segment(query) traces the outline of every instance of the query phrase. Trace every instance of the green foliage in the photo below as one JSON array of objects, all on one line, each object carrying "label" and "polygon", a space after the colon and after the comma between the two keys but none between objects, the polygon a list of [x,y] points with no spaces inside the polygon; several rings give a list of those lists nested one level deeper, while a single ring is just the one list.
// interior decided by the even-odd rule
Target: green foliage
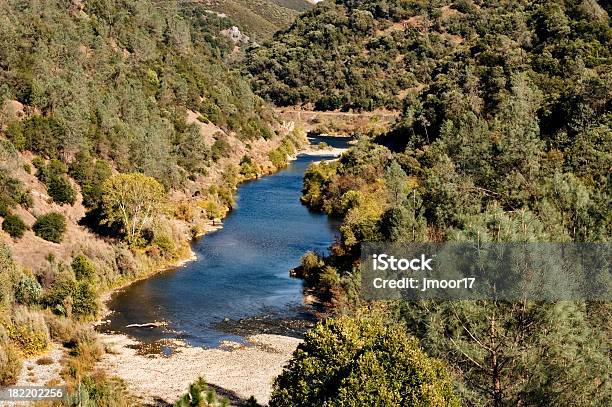
[{"label": "green foliage", "polygon": [[10,176],[8,171],[4,168],[0,168],[0,204],[7,214],[10,208],[16,205],[21,205],[27,209],[32,203],[32,198],[30,193],[22,182],[15,178]]},{"label": "green foliage", "polygon": [[132,405],[125,383],[120,378],[110,378],[102,374],[88,375],[81,379],[77,391],[69,396],[66,406],[75,407],[88,406],[92,407],[97,406],[127,407]]},{"label": "green foliage", "polygon": [[[464,302],[404,303],[401,312],[405,318],[408,329],[423,339],[422,344],[429,354],[444,357],[465,385],[460,388],[462,398],[468,404],[514,405],[519,404],[574,406],[605,405],[610,395],[607,375],[612,366],[608,357],[609,347],[600,326],[594,326],[589,323],[585,305],[577,302],[544,303],[527,301],[523,303]],[[571,393],[563,390],[572,387]]]},{"label": "green foliage", "polygon": [[268,157],[274,166],[278,169],[282,169],[288,165],[288,157],[294,154],[296,150],[296,145],[293,144],[293,140],[289,138],[285,138],[279,147],[273,150],[268,153]]},{"label": "green foliage", "polygon": [[211,149],[211,154],[212,158],[215,162],[220,160],[220,159],[228,156],[231,151],[231,147],[225,138],[219,138],[215,140]]},{"label": "green foliage", "polygon": [[273,40],[258,48],[251,50],[246,61],[246,71],[254,77],[253,85],[259,94],[281,105],[295,105],[313,103],[317,110],[330,110],[350,108],[371,109],[382,106],[398,108],[401,102],[397,95],[425,80],[433,62],[448,51],[441,45],[448,41],[441,32],[434,36],[430,42],[420,37],[416,28],[404,30],[401,21],[417,14],[411,5],[418,2],[386,1],[371,2],[342,0],[331,2],[322,2],[313,9],[301,15],[290,28],[277,34]]},{"label": "green foliage", "polygon": [[323,406],[331,403],[335,405],[358,406],[372,405],[385,406],[409,405],[430,406],[460,406],[459,400],[453,393],[453,384],[442,363],[429,357],[420,349],[417,341],[407,335],[400,325],[388,325],[377,319],[343,317],[325,321],[306,334],[305,342],[299,345],[287,367],[275,381],[273,393],[270,402],[270,407],[289,406]]},{"label": "green foliage", "polygon": [[250,157],[245,155],[241,160],[240,165],[240,173],[244,178],[248,179],[255,178],[259,175],[260,169],[257,163],[253,161]]},{"label": "green foliage", "polygon": [[9,234],[12,238],[16,239],[20,239],[28,228],[27,226],[19,216],[15,215],[7,215],[2,223],[2,230]]},{"label": "green foliage", "polygon": [[144,227],[154,220],[157,215],[163,211],[166,200],[165,193],[163,186],[153,178],[137,173],[115,175],[105,181],[102,187],[102,201],[107,225],[117,221],[123,226],[127,242],[134,245],[140,238],[140,234]]},{"label": "green foliage", "polygon": [[90,281],[94,279],[96,275],[96,271],[95,267],[89,258],[81,254],[74,257],[71,264],[72,271],[74,272],[76,279],[80,281],[83,280]]},{"label": "green foliage", "polygon": [[41,157],[37,157],[32,161],[37,171],[36,176],[40,181],[46,185],[49,196],[53,199],[53,201],[61,205],[66,204],[73,205],[76,201],[76,193],[66,175],[68,168],[65,163],[57,159],[51,159],[47,164]]},{"label": "green foliage", "polygon": [[76,201],[76,193],[73,188],[68,179],[64,176],[53,176],[49,179],[48,188],[48,192],[51,197],[53,201],[61,205],[66,204],[73,205]]},{"label": "green foliage", "polygon": [[0,273],[0,310],[8,308],[11,306],[13,299],[13,287],[19,280],[21,276],[21,272],[13,257],[9,247],[4,243],[0,241],[0,269],[3,273]]},{"label": "green foliage", "polygon": [[224,407],[229,405],[229,401],[223,397],[218,397],[214,390],[210,389],[203,378],[199,378],[197,381],[189,385],[188,393],[182,396],[179,400],[174,403],[174,407]]},{"label": "green foliage", "polygon": [[37,236],[54,243],[61,243],[62,240],[67,228],[65,217],[61,213],[55,212],[51,212],[38,217],[32,228],[32,229]]},{"label": "green foliage", "polygon": [[[25,105],[25,115],[21,121],[11,120],[3,131],[19,151],[30,150],[46,159],[55,158],[64,160],[87,149],[95,159],[109,160],[120,172],[141,172],[156,178],[166,186],[179,185],[189,175],[202,172],[209,152],[193,127],[184,124],[188,109],[207,118],[214,124],[243,138],[264,137],[273,120],[271,111],[251,90],[246,79],[227,66],[226,61],[235,45],[219,32],[235,24],[232,20],[205,11],[210,6],[194,2],[166,2],[160,7],[158,2],[149,0],[107,2],[97,1],[87,2],[68,12],[62,2],[47,2],[24,7],[18,0],[0,3],[0,52],[2,56],[2,99],[15,99]],[[88,204],[96,201],[94,192]]]},{"label": "green foliage", "polygon": [[[358,273],[359,243],[366,241],[437,242],[452,240],[479,242],[608,242],[611,236],[609,167],[612,162],[611,67],[612,63],[610,19],[595,1],[560,2],[523,0],[510,7],[505,1],[457,2],[449,8],[449,2],[387,2],[389,13],[381,17],[380,2],[325,2],[262,50],[254,50],[250,67],[263,66],[272,73],[255,72],[255,82],[262,94],[286,104],[313,102],[322,107],[331,94],[333,106],[370,108],[365,103],[352,104],[362,85],[348,86],[342,77],[363,66],[362,60],[376,54],[377,46],[389,46],[388,56],[393,56],[425,86],[406,94],[399,122],[391,132],[353,147],[328,174],[320,165],[308,171],[302,200],[314,207],[343,217],[342,239],[332,247],[332,256],[322,259],[316,284],[342,305],[359,306],[359,283],[349,284]],[[400,302],[391,307],[429,355],[445,359],[456,376],[456,386],[465,405],[541,405],[580,406],[610,404],[608,344],[610,325],[602,320],[600,304],[573,302],[546,303],[454,302],[427,302],[413,303]],[[389,31],[393,44],[378,39],[375,47],[364,47],[354,36],[354,28],[348,28],[358,10],[367,10],[377,19],[378,29],[382,20],[405,21],[408,26]],[[331,65],[350,63],[344,70],[329,68],[314,86],[299,86],[313,81],[307,61],[298,65],[306,74],[296,73],[293,63],[305,49],[308,36],[326,30],[330,33],[312,44],[317,60],[329,60]],[[386,94],[396,63],[386,65],[380,95]],[[275,66],[264,58],[271,55],[282,61]],[[393,107],[392,103],[380,99],[374,105]],[[331,266],[340,276],[323,272]],[[333,27],[324,26],[323,21],[333,21]],[[341,47],[351,40],[355,47]]]},{"label": "green foliage", "polygon": [[24,305],[29,306],[38,304],[42,298],[43,292],[42,288],[36,279],[30,276],[24,275],[21,279],[16,286],[14,290],[14,296],[16,303]]},{"label": "green foliage", "polygon": [[211,3],[208,7],[218,12],[226,14],[234,20],[259,42],[271,38],[274,33],[279,30],[288,27],[298,14],[299,11],[304,11],[312,6],[305,0],[227,0],[222,3]]},{"label": "green foliage", "polygon": [[102,193],[102,185],[112,174],[112,170],[110,165],[107,161],[100,159],[94,160],[89,153],[82,151],[76,155],[74,160],[70,163],[69,170],[70,176],[74,178],[80,186],[83,197],[83,205],[89,208],[96,207],[101,203]]},{"label": "green foliage", "polygon": [[268,157],[276,169],[281,169],[287,166],[288,162],[288,160],[287,155],[285,151],[281,149],[277,149],[273,150],[268,153]]},{"label": "green foliage", "polygon": [[95,316],[99,308],[97,291],[90,281],[77,281],[70,275],[60,275],[53,283],[45,295],[44,300],[44,304],[51,309],[54,313],[68,317],[87,318]]},{"label": "green foliage", "polygon": [[8,205],[4,201],[0,201],[0,217],[6,217],[10,212]]}]

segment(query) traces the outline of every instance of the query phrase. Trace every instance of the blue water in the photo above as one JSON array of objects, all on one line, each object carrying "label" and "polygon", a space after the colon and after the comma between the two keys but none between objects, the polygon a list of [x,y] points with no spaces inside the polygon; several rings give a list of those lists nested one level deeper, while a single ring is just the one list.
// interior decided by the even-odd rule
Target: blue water
[{"label": "blue water", "polygon": [[[211,347],[218,346],[221,340],[242,340],[240,336],[219,328],[219,323],[264,315],[285,318],[297,318],[304,313],[302,298],[302,281],[289,277],[289,270],[297,266],[302,255],[309,250],[325,252],[335,239],[338,224],[324,215],[311,212],[300,203],[303,175],[309,164],[323,158],[319,157],[300,156],[285,169],[277,173],[242,185],[238,190],[236,207],[224,221],[223,229],[205,236],[192,244],[197,260],[177,269],[162,273],[134,284],[116,294],[108,305],[112,311],[109,322],[102,330],[125,333],[143,342],[157,341],[166,338],[180,338],[193,345]],[[126,328],[131,324],[141,324],[164,321],[168,326],[155,328]]]}]

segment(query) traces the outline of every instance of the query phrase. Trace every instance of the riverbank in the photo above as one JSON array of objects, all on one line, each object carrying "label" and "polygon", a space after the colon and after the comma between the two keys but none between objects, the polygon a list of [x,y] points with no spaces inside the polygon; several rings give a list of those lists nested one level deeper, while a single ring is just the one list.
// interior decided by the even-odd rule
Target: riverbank
[{"label": "riverbank", "polygon": [[[261,402],[267,402],[272,388],[272,381],[282,370],[301,340],[282,330],[244,330],[245,326],[230,309],[234,308],[247,309],[250,305],[240,303],[243,297],[235,298],[231,295],[215,298],[217,291],[226,285],[214,286],[220,281],[214,272],[219,265],[224,276],[233,271],[225,268],[222,258],[217,257],[215,263],[206,265],[206,274],[211,282],[197,280],[201,272],[190,263],[188,272],[172,273],[152,280],[160,280],[155,289],[145,292],[133,287],[122,293],[115,306],[117,311],[106,333],[101,333],[100,338],[109,350],[97,366],[112,376],[118,376],[126,382],[130,393],[143,396],[143,403],[160,405],[174,401],[186,390],[188,385],[201,376],[217,390],[237,403],[253,395]],[[216,257],[227,246],[227,260],[233,259],[241,246],[235,241],[236,225],[250,225],[261,221],[267,226],[275,223],[258,215],[257,219],[225,219],[227,232],[204,239],[204,245],[212,245]],[[190,329],[208,325],[216,314],[217,318],[228,316],[224,321],[236,321],[243,332],[234,334],[231,328],[214,328],[230,333],[230,339],[240,336],[247,339],[243,344],[225,341],[220,344],[194,342],[197,337]],[[169,283],[174,291],[196,285],[204,288],[199,291],[201,299],[192,303],[181,293],[169,302],[174,315],[155,311],[165,307],[164,292]],[[241,241],[248,241],[247,247],[260,247],[251,239],[255,236],[265,236],[273,241],[286,242],[291,247],[304,240],[293,235],[280,237],[259,228],[254,236],[248,229],[237,232]],[[289,198],[282,192],[283,202],[294,202],[294,206],[301,208],[298,212],[309,212],[298,203],[305,164],[314,159],[298,159],[299,181],[293,174],[290,189],[295,192]],[[176,329],[183,334],[179,337],[190,337],[189,344],[157,334],[165,329],[142,330],[143,324],[155,324],[164,321],[173,321],[169,332]],[[322,149],[315,146],[301,149],[291,161],[300,156],[319,156],[323,159],[337,157],[345,149]],[[264,203],[263,210],[238,205],[242,210],[237,213],[261,213],[271,217],[268,205]],[[255,182],[244,187],[248,190],[269,186],[270,182]],[[236,276],[225,284],[233,285],[250,279]],[[289,267],[284,261],[274,261],[279,266],[288,273]],[[292,255],[291,265],[303,253],[301,249]],[[326,233],[315,237],[312,242],[326,241]],[[260,264],[254,261],[242,264],[239,269],[248,269],[247,264]],[[203,300],[213,308],[199,309]],[[281,204],[283,214],[294,213]],[[268,197],[272,190],[265,190],[260,197]],[[138,286],[147,286],[151,290],[153,284],[149,281]],[[182,277],[187,281],[186,285],[176,284]],[[138,328],[134,330],[122,328],[137,324]],[[148,298],[155,298],[155,303],[148,304]],[[279,191],[286,191],[287,185],[283,184]],[[203,254],[199,242],[197,252]],[[275,281],[274,272],[268,277]],[[263,202],[256,198],[253,202]],[[328,227],[322,226],[321,232]],[[274,219],[279,220],[276,213]]]},{"label": "riverbank", "polygon": [[97,366],[112,375],[120,377],[125,381],[130,393],[139,396],[138,405],[165,406],[177,400],[198,377],[203,377],[217,393],[229,399],[232,405],[239,406],[250,397],[254,396],[260,404],[265,404],[269,401],[273,379],[280,374],[301,340],[291,337],[275,335],[255,335],[248,338],[247,345],[228,342],[218,349],[207,349],[189,346],[179,341],[172,341],[167,344],[173,348],[173,352],[170,356],[143,354],[140,343],[124,335],[114,334],[101,334],[100,337],[108,351]]}]

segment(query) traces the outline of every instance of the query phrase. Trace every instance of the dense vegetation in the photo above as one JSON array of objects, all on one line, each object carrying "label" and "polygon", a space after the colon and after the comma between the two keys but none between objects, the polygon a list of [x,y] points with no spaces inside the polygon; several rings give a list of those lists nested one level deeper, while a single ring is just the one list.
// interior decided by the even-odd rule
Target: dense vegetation
[{"label": "dense vegetation", "polygon": [[[267,104],[252,92],[249,83],[227,64],[235,45],[223,32],[237,23],[206,9],[202,2],[144,0],[130,1],[117,0],[51,1],[8,0],[0,3],[0,225],[0,385],[14,384],[20,374],[21,360],[47,352],[53,342],[63,344],[69,351],[61,373],[70,391],[68,405],[133,405],[122,382],[93,369],[104,350],[87,324],[99,315],[101,292],[176,263],[187,252],[187,239],[200,234],[212,219],[222,217],[233,204],[233,191],[238,183],[286,165],[286,158],[302,141],[298,131],[281,141],[276,120]],[[277,162],[272,164],[267,152],[278,153]],[[18,264],[36,258],[30,265]],[[294,8],[300,2],[289,1]]]},{"label": "dense vegetation", "polygon": [[[402,118],[390,133],[365,137],[338,162],[313,165],[305,177],[303,201],[310,206],[342,217],[341,238],[327,259],[310,252],[304,257],[301,274],[338,313],[351,313],[363,306],[378,308],[381,304],[364,304],[359,297],[359,243],[366,241],[426,242],[457,241],[515,242],[609,242],[612,235],[610,172],[612,161],[612,30],[608,13],[594,1],[527,1],[456,2],[445,27],[454,26],[462,40],[449,46],[436,42],[436,33],[405,30],[402,34],[441,48],[436,58],[429,60],[424,89],[404,99]],[[609,404],[612,397],[610,378],[610,304],[605,302],[445,302],[430,301],[389,303],[383,309],[410,334],[418,338],[423,349],[431,356],[446,360],[464,405],[540,405],[581,406]],[[396,4],[395,13],[413,12],[420,2],[368,2],[369,7]],[[444,2],[430,3],[427,16],[449,14]],[[345,2],[356,6],[353,11],[365,7],[363,2]],[[422,61],[409,66],[418,72]]]},{"label": "dense vegetation", "polygon": [[342,318],[331,320],[317,326],[307,334],[304,343],[300,345],[284,373],[276,379],[274,392],[270,402],[270,407],[309,407],[335,405],[342,406],[407,406],[411,405],[448,407],[459,406],[459,400],[453,393],[453,386],[442,362],[427,357],[419,348],[416,340],[407,336],[401,325],[386,326],[380,318]]},{"label": "dense vegetation", "polygon": [[[259,94],[281,105],[312,104],[318,110],[387,108],[400,109],[405,96],[415,94],[441,73],[438,62],[450,56],[459,64],[470,54],[483,60],[492,57],[491,48],[507,48],[501,61],[490,60],[483,64],[491,70],[490,86],[501,86],[496,81],[499,70],[522,64],[534,64],[544,69],[559,70],[552,59],[563,59],[563,53],[575,53],[586,66],[600,63],[606,56],[605,45],[610,41],[597,25],[607,19],[605,12],[595,1],[517,2],[502,1],[398,0],[371,1],[359,0],[324,1],[298,18],[290,28],[277,34],[272,41],[251,51],[247,59],[246,71],[252,75],[255,88]],[[556,55],[546,44],[546,36],[563,42]],[[570,13],[559,12],[565,2],[572,8]],[[542,18],[543,9],[549,9],[551,18]],[[588,28],[579,20],[595,23]],[[529,58],[534,53],[539,55],[534,61]]]},{"label": "dense vegetation", "polygon": [[[5,133],[18,150],[28,150],[45,158],[56,158],[67,161],[77,153],[84,152],[106,160],[112,160],[121,172],[138,171],[155,177],[168,186],[179,186],[208,157],[210,147],[193,139],[199,133],[185,122],[186,108],[199,112],[202,118],[248,139],[270,134],[268,113],[259,99],[252,94],[247,83],[228,70],[222,59],[234,46],[218,32],[230,26],[232,21],[206,12],[196,5],[179,6],[176,2],[136,1],[88,1],[66,7],[62,1],[40,2],[7,1],[0,4],[0,99],[17,100],[35,114],[6,124]],[[65,188],[60,177],[48,180],[56,188]]]}]

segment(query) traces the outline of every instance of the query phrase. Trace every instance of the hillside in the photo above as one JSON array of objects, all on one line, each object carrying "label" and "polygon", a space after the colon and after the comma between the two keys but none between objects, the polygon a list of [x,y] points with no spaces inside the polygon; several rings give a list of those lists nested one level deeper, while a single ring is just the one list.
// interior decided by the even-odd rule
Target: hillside
[{"label": "hillside", "polygon": [[[274,111],[252,91],[248,82],[230,68],[226,60],[237,48],[225,31],[237,23],[198,4],[148,0],[126,1],[10,1],[0,3],[0,386],[16,382],[21,358],[44,354],[55,343],[96,341],[85,323],[100,315],[100,296],[112,288],[139,279],[190,256],[189,240],[214,228],[215,219],[222,218],[234,203],[233,192],[238,183],[285,167],[287,159],[304,140],[300,133],[276,121]],[[105,378],[87,379],[96,356],[62,376],[72,387],[81,379],[104,383]]]},{"label": "hillside", "polygon": [[[498,24],[497,11],[499,7],[522,10],[526,17],[536,12],[530,4],[519,2],[513,6],[504,1],[486,2],[466,0],[454,2],[446,0],[431,2],[416,0],[365,1],[361,0],[322,1],[312,10],[299,17],[290,28],[277,34],[272,41],[251,52],[246,59],[246,72],[253,76],[253,82],[257,93],[279,105],[305,105],[316,110],[359,109],[371,110],[380,107],[400,109],[404,98],[408,95],[416,94],[431,82],[438,61],[488,35],[489,26]],[[581,12],[597,21],[605,11],[594,1],[567,1],[568,4],[580,4]],[[512,39],[513,26],[500,27],[499,35],[505,35]],[[524,41],[520,46],[527,50],[531,45]],[[526,24],[523,20],[515,24]]]},{"label": "hillside", "polygon": [[255,40],[261,42],[271,38],[276,31],[287,28],[301,12],[311,8],[311,4],[305,0],[204,0],[200,2],[209,9],[226,15],[237,22],[238,26]]},{"label": "hillside", "polygon": [[[584,406],[609,404],[610,396],[610,302],[558,301],[431,301],[365,302],[361,296],[360,251],[362,242],[432,243],[587,242],[609,243],[612,236],[612,200],[610,178],[612,166],[612,28],[609,14],[595,1],[526,1],[445,2],[414,15],[416,5],[425,2],[336,2],[356,5],[351,16],[368,7],[375,11],[383,4],[398,6],[387,10],[398,18],[429,23],[431,28],[401,28],[390,34],[417,47],[402,56],[409,71],[421,85],[403,99],[402,115],[393,130],[381,136],[365,137],[337,162],[314,165],[305,176],[303,203],[342,218],[341,237],[327,258],[308,252],[298,273],[337,314],[384,315],[420,340],[420,345],[430,356],[442,359],[454,378],[461,405],[475,406],[538,405]],[[339,23],[329,18],[325,30],[346,33],[352,17],[341,17],[349,8],[327,4],[319,6],[276,40],[285,42],[297,28],[313,33],[300,24],[319,22],[333,11]],[[298,357],[294,369],[285,373],[271,405],[282,405],[286,397],[304,397],[295,378],[310,374],[312,360],[300,367]],[[325,92],[341,94],[346,102],[354,95],[344,82],[324,82],[306,76],[299,79],[316,83],[314,87],[297,87],[295,104]],[[293,55],[311,52],[300,43],[282,55],[279,47],[253,51],[257,57],[266,58],[270,51],[280,62],[269,62],[270,71],[278,73],[294,64]],[[337,43],[326,50],[337,53],[340,59],[326,58],[330,65],[343,65],[344,48]],[[283,86],[262,73],[254,79],[260,86]],[[352,392],[341,387],[342,396],[325,387],[325,396],[336,399]],[[391,82],[386,70],[380,77],[382,90]],[[336,72],[350,73],[355,65],[348,62],[344,71],[337,67]],[[610,294],[609,274],[601,289]],[[389,46],[388,56],[398,55],[395,46]],[[352,389],[363,397],[364,384]],[[329,381],[340,382],[338,376],[329,375]]]}]

